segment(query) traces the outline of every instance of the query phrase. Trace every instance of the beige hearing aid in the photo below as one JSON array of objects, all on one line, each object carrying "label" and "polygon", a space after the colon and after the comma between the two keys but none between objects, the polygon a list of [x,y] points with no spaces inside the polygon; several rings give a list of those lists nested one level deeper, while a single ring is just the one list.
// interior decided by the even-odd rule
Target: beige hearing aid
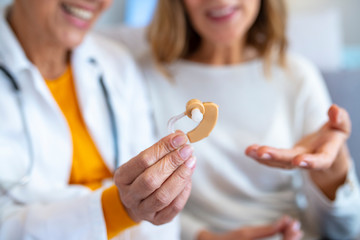
[{"label": "beige hearing aid", "polygon": [[188,101],[186,105],[186,110],[185,112],[170,119],[168,123],[168,127],[171,132],[174,132],[173,128],[176,121],[177,121],[186,115],[191,119],[199,123],[197,127],[189,132],[187,134],[190,142],[193,143],[199,141],[208,136],[215,126],[217,122],[218,114],[218,105],[214,103],[210,102],[206,102],[202,103],[201,101],[196,99],[191,99],[193,100]]}]

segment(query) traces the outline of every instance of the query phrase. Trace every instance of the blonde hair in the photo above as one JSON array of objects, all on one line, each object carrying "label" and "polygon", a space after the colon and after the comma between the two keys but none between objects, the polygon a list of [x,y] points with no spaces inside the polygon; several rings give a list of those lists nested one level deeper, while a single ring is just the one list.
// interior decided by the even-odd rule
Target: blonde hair
[{"label": "blonde hair", "polygon": [[[194,29],[187,15],[183,0],[159,0],[157,8],[153,20],[149,26],[147,36],[152,49],[152,53],[155,60],[159,65],[170,63],[179,59],[188,57],[196,51],[201,42],[201,38]],[[261,4],[259,13],[254,23],[248,31],[247,36],[246,45],[255,48],[260,56],[265,59],[265,70],[270,67],[271,62],[274,56],[280,65],[284,67],[286,63],[285,54],[288,45],[285,32],[286,30],[286,22],[287,14],[284,0],[261,0]]]}]

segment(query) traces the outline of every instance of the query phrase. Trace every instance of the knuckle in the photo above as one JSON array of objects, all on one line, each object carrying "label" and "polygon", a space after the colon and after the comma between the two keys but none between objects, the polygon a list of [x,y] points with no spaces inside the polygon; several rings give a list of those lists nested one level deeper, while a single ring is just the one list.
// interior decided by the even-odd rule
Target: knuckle
[{"label": "knuckle", "polygon": [[175,214],[179,213],[184,207],[185,203],[181,201],[177,201],[173,204],[172,208],[172,212]]},{"label": "knuckle", "polygon": [[175,164],[170,160],[169,159],[165,159],[159,163],[160,172],[165,175],[171,175],[171,174],[176,168]]},{"label": "knuckle", "polygon": [[173,154],[172,154],[166,159],[167,165],[169,168],[174,170],[178,168],[184,161],[179,155],[179,153]]},{"label": "knuckle", "polygon": [[144,151],[140,153],[140,156],[138,161],[139,167],[145,169],[151,166],[152,164],[151,165],[152,159],[152,153],[151,155],[148,151]]},{"label": "knuckle", "polygon": [[156,152],[158,153],[165,152],[169,152],[173,151],[173,150],[170,143],[168,142],[170,142],[168,138],[165,138],[161,140],[156,144],[154,145],[155,149]]},{"label": "knuckle", "polygon": [[162,190],[163,191],[157,191],[155,195],[155,207],[158,208],[163,208],[165,206],[169,205],[171,201],[171,200],[168,193],[166,191]]},{"label": "knuckle", "polygon": [[171,143],[171,140],[169,139],[166,140],[168,141],[162,141],[161,144],[162,149],[166,151],[166,152],[170,152],[174,150],[175,148],[174,149]]},{"label": "knuckle", "polygon": [[134,205],[135,204],[132,196],[130,195],[132,194],[126,193],[122,195],[120,196],[122,197],[120,197],[123,203],[126,207],[132,208]]},{"label": "knuckle", "polygon": [[145,173],[142,179],[142,183],[146,190],[150,190],[151,191],[156,189],[160,187],[160,185],[159,181],[156,176],[151,173]]},{"label": "knuckle", "polygon": [[177,174],[176,175],[178,179],[181,183],[187,182],[190,178],[191,174],[191,170],[185,167],[184,168],[180,168]]}]

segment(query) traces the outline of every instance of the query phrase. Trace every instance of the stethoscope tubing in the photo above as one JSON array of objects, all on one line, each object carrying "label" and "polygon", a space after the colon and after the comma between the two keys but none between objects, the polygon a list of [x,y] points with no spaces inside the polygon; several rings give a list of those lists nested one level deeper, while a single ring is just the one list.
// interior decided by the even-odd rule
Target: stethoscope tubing
[{"label": "stethoscope tubing", "polygon": [[[33,171],[35,159],[34,156],[34,148],[32,140],[30,134],[26,119],[24,105],[24,101],[22,98],[22,92],[21,88],[15,78],[10,72],[4,65],[0,63],[0,72],[2,72],[8,80],[12,87],[14,91],[17,103],[19,107],[20,115],[24,131],[28,149],[29,159],[30,157],[29,164],[24,174],[18,180],[13,182],[9,183],[7,188],[0,184],[0,192],[6,195],[10,195],[10,191],[19,186],[25,185],[31,181],[31,175]],[[114,145],[114,158],[115,170],[119,165],[120,160],[119,157],[119,143],[118,130],[116,122],[116,118],[115,113],[110,100],[110,95],[103,78],[103,74],[99,70],[99,83],[104,96],[109,115],[113,141]],[[92,58],[88,60],[91,64],[98,68],[97,61]]]},{"label": "stethoscope tubing", "polygon": [[9,184],[9,187],[5,188],[0,184],[0,191],[4,193],[6,195],[10,191],[16,187],[19,186],[27,184],[30,181],[31,177],[30,177],[33,170],[34,164],[34,157],[33,144],[31,139],[30,134],[25,115],[24,105],[23,102],[24,102],[22,98],[21,89],[13,76],[7,68],[1,64],[0,65],[0,70],[7,78],[11,84],[15,93],[16,100],[19,107],[21,120],[26,139],[29,157],[29,165],[26,170],[22,177],[20,177],[18,181],[15,181]]}]

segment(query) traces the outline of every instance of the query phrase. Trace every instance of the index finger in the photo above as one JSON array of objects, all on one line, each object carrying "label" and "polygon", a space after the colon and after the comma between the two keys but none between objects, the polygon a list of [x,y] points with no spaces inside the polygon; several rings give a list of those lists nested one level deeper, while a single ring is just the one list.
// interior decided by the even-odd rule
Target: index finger
[{"label": "index finger", "polygon": [[333,104],[330,108],[328,112],[328,114],[330,122],[330,126],[335,129],[337,129],[343,132],[348,135],[352,134],[351,133],[351,121],[350,117],[348,113],[345,109]]},{"label": "index finger", "polygon": [[274,162],[287,164],[291,164],[293,159],[299,154],[304,152],[306,150],[300,147],[296,147],[289,149],[282,149],[266,146],[251,145],[245,150],[245,154],[250,157],[256,160],[265,160],[268,162]]},{"label": "index finger", "polygon": [[127,162],[121,166],[116,170],[115,177],[115,181],[126,185],[130,184],[142,173],[149,167],[168,154],[176,150],[186,144],[188,140],[187,136],[181,131],[178,131],[165,137]]},{"label": "index finger", "polygon": [[294,165],[306,168],[316,169],[320,170],[321,169],[326,169],[330,167],[335,159],[341,148],[344,144],[344,139],[342,135],[334,133],[330,139],[317,149],[315,153],[305,154],[301,154],[296,157],[293,162]]}]

